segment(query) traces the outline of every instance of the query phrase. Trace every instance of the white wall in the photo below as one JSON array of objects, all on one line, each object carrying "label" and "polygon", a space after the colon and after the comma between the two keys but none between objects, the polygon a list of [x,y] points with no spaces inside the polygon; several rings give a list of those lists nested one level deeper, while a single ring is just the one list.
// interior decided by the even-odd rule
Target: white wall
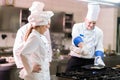
[{"label": "white wall", "polygon": [[101,10],[99,18],[97,24],[103,31],[104,33],[104,47],[107,48],[110,46],[112,47],[110,48],[115,50],[116,44],[116,35],[117,21],[117,9],[115,8],[110,8],[106,7],[108,8],[102,8],[102,10]]},{"label": "white wall", "polygon": [[[115,39],[116,35],[116,27],[117,21],[116,23],[117,15],[117,9],[115,8],[109,7],[111,8],[107,7],[107,8],[102,7],[101,10],[100,16],[98,20],[97,25],[98,26],[104,31],[104,47],[107,49],[110,44],[113,50],[114,48],[115,50],[116,40],[115,41],[116,37]],[[84,21],[85,15],[86,17],[87,9],[87,5],[85,3],[77,2],[79,0],[38,0],[36,1],[41,1],[45,3],[45,10],[60,11],[64,11],[68,13],[74,13],[74,20],[75,22],[79,22]],[[33,0],[15,0],[14,4],[15,6],[16,7],[29,8],[29,6],[31,6]]]}]

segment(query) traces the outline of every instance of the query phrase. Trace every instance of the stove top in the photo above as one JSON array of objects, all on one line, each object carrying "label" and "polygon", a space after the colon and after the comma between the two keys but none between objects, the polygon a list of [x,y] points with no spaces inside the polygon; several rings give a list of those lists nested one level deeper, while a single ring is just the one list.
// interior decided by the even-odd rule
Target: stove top
[{"label": "stove top", "polygon": [[120,80],[120,69],[116,69],[109,67],[107,67],[103,69],[96,69],[98,70],[95,69],[91,70],[83,69],[69,72],[65,73],[65,72],[56,73],[56,76],[61,77],[68,79],[79,80]]}]

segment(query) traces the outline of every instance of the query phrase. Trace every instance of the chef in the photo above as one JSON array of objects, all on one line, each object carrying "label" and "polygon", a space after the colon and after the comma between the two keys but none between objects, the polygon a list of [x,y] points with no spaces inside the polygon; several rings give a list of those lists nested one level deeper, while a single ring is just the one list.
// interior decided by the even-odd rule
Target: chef
[{"label": "chef", "polygon": [[[23,47],[25,41],[24,38],[27,31],[31,26],[31,24],[29,23],[26,24],[20,27],[20,29],[18,29],[15,40],[13,48],[13,52],[14,58],[17,68],[17,73],[16,71],[17,74],[15,75],[20,75],[18,74],[19,72],[23,67],[23,65],[20,58],[21,50]],[[38,13],[42,12],[45,5],[43,2],[38,1],[34,1],[30,7],[29,10],[31,13],[31,14]],[[47,30],[44,34],[47,38],[49,42],[50,45],[51,43],[49,30]],[[52,57],[52,53],[51,44],[50,47],[49,54],[50,52],[49,56],[51,56],[49,60],[50,60],[51,63]],[[20,78],[19,80],[21,80]]]},{"label": "chef", "polygon": [[84,22],[82,23],[78,23],[74,24],[72,31],[72,46],[71,51],[69,55],[71,56],[68,62],[67,66],[66,71],[71,71],[76,70],[81,68],[81,66],[89,65],[93,65],[92,64],[96,66],[100,65],[101,66],[105,66],[105,65],[102,59],[104,55],[103,42],[103,32],[100,28],[96,26],[96,22],[99,15],[100,9],[100,5],[96,3],[88,3],[88,12]]},{"label": "chef", "polygon": [[31,28],[28,30],[27,31],[25,39],[25,42],[23,47],[21,51],[20,57],[23,64],[23,68],[20,72],[20,78],[23,78],[25,80],[50,80],[49,64],[50,62],[49,60],[51,56],[48,55],[50,55],[49,52],[49,44],[47,39],[45,35],[44,34],[50,27],[50,21],[51,17],[55,14],[51,11],[43,11],[40,13],[36,13],[32,14],[28,17],[28,21],[31,25]]}]

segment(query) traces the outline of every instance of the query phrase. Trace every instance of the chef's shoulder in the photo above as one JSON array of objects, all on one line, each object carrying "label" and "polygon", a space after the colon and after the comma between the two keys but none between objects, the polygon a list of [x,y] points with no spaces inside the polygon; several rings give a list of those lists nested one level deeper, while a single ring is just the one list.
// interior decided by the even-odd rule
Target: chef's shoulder
[{"label": "chef's shoulder", "polygon": [[73,26],[73,28],[82,28],[82,27],[84,23],[75,23]]},{"label": "chef's shoulder", "polygon": [[27,30],[27,28],[31,25],[28,23],[24,25],[19,28],[19,30]]},{"label": "chef's shoulder", "polygon": [[95,29],[96,34],[104,35],[103,34],[102,28],[101,30],[100,28],[96,26]]},{"label": "chef's shoulder", "polygon": [[17,33],[22,33],[20,32],[24,33],[29,29],[30,25],[28,22],[27,24],[26,24],[22,26],[18,29]]}]

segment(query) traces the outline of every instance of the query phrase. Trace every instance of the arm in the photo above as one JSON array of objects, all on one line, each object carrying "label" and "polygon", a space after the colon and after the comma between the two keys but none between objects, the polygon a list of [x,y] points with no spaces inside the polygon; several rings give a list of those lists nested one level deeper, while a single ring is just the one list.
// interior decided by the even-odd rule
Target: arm
[{"label": "arm", "polygon": [[[74,45],[73,41],[74,43],[73,39],[74,40],[75,37],[79,36],[80,32],[79,34],[78,27],[78,25],[76,24],[74,24],[72,30],[72,44]],[[81,27],[80,25],[79,27]]]},{"label": "arm", "polygon": [[98,43],[96,47],[95,56],[94,66],[95,65],[100,65],[105,66],[105,65],[102,59],[104,56],[103,43],[103,32],[101,32],[100,36],[98,38]]},{"label": "arm", "polygon": [[15,41],[13,49],[14,52],[19,52],[19,50],[23,47],[24,43],[23,36],[24,38],[24,33],[20,30],[19,30],[16,35]]},{"label": "arm", "polygon": [[[83,27],[82,26],[83,24],[82,23],[74,24],[73,28],[72,28],[72,45],[73,45],[72,47],[69,48],[71,49],[70,55],[73,55],[73,56],[76,55],[76,56],[87,56],[90,53],[88,52],[87,46],[84,44],[84,41],[82,40],[82,43],[79,44],[79,42],[81,42],[80,38],[82,38],[80,34],[83,32]],[[78,38],[78,41],[74,41],[75,38],[80,37],[80,38]],[[79,45],[79,48],[78,45]],[[80,41],[79,40],[80,40]],[[76,54],[77,53],[77,54]]]},{"label": "arm", "polygon": [[23,47],[24,41],[24,37],[26,33],[26,32],[28,29],[30,25],[29,24],[25,24],[27,25],[22,26],[17,32],[14,45],[13,50],[15,52],[19,52],[19,50]]},{"label": "arm", "polygon": [[98,40],[97,42],[96,49],[95,51],[100,51],[104,52],[103,43],[103,32],[101,31],[102,32],[98,33],[97,32],[98,37],[97,41]]},{"label": "arm", "polygon": [[[37,63],[33,64],[31,64],[31,59],[30,58],[33,52],[34,53],[38,47],[38,43],[36,42],[39,42],[37,38],[33,37],[32,37],[28,38],[28,39],[25,44],[24,47],[21,52],[20,56],[25,69],[27,73],[28,74],[32,72],[33,71],[35,70],[33,69],[35,65],[38,65]],[[39,66],[39,67],[40,67],[41,66]]]},{"label": "arm", "polygon": [[21,30],[17,30],[19,31],[17,32],[14,44],[13,49],[13,54],[15,61],[16,64],[18,68],[21,68],[23,66],[20,59],[19,55],[21,52],[22,47],[23,49],[24,42],[23,38],[24,34]]}]

